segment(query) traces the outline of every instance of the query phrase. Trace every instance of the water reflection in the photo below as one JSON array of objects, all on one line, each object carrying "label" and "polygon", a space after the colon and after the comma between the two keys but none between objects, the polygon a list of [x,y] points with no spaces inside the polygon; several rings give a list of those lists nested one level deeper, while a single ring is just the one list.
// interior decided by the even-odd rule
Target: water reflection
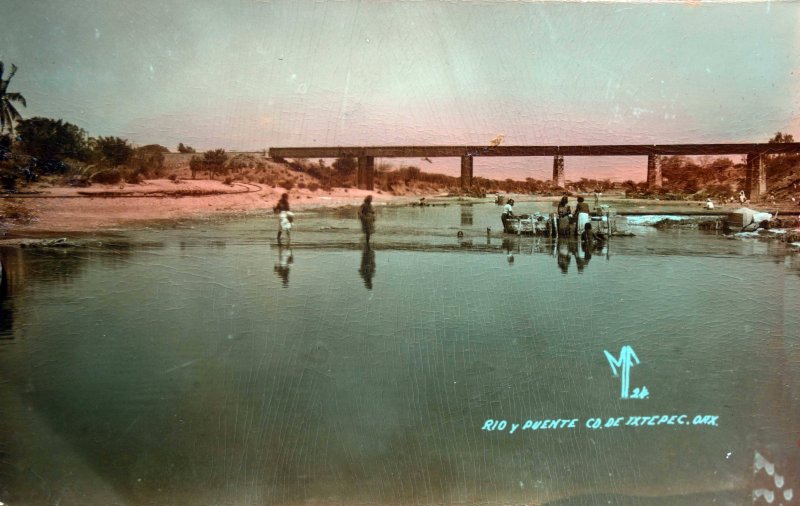
[{"label": "water reflection", "polygon": [[[182,232],[168,240],[157,261],[137,246],[120,252],[72,251],[85,266],[69,283],[35,282],[62,268],[63,255],[21,250],[13,272],[36,272],[11,297],[17,341],[0,349],[0,404],[6,407],[0,435],[1,500],[8,504],[52,504],[81,475],[93,493],[104,482],[121,497],[107,500],[83,500],[84,504],[298,504],[303,503],[524,504],[670,504],[745,503],[752,491],[744,490],[752,473],[751,447],[764,441],[795,441],[798,415],[797,328],[798,278],[784,275],[793,266],[766,260],[734,242],[687,234],[686,239],[615,241],[615,263],[598,262],[604,250],[586,249],[576,241],[511,236],[483,245],[484,226],[477,215],[474,228],[457,241],[455,229],[430,236],[386,234],[381,240],[382,280],[399,280],[370,293],[376,271],[376,250],[354,242],[359,230],[324,232],[293,247],[308,252],[288,291],[267,299],[251,273],[264,271],[263,243],[250,243],[228,229],[225,255],[201,232]],[[717,428],[659,428],[491,433],[480,430],[485,419],[502,417],[514,421],[555,416],[607,417],[672,412],[720,414],[723,423]],[[636,383],[650,386],[654,400],[637,404],[616,402],[617,387],[602,351],[633,343],[643,362],[635,371]],[[293,249],[273,251],[276,276],[288,287]],[[56,492],[27,501],[34,493],[33,473]],[[565,277],[575,256],[579,272],[595,259],[590,275]],[[752,318],[752,300],[773,300]],[[180,253],[189,233],[198,235],[187,242],[198,254]],[[652,290],[653,283],[670,277],[670,289]],[[598,287],[625,300],[612,305]],[[130,260],[111,265],[102,256],[120,258],[129,253]],[[459,220],[453,207],[447,219],[451,227]],[[515,259],[514,269],[506,268],[502,257]]]},{"label": "water reflection", "polygon": [[469,205],[461,204],[460,207],[460,224],[463,226],[469,226],[473,225],[474,214],[473,211],[473,206]]},{"label": "water reflection", "polygon": [[557,265],[562,274],[568,274],[573,256],[575,259],[578,273],[583,273],[588,266],[593,257],[598,254],[604,255],[608,260],[610,257],[608,243],[597,241],[578,241],[573,238],[566,239],[562,238],[557,240],[553,246],[552,255],[556,257]]},{"label": "water reflection", "polygon": [[290,266],[294,263],[294,256],[291,248],[285,248],[279,245],[278,252],[278,257],[273,269],[276,275],[281,279],[283,288],[287,288],[289,285]]},{"label": "water reflection", "polygon": [[376,267],[375,258],[375,253],[369,243],[365,242],[362,250],[361,259],[361,264],[359,269],[359,273],[364,281],[364,286],[370,291],[373,287],[372,280],[375,274]]}]

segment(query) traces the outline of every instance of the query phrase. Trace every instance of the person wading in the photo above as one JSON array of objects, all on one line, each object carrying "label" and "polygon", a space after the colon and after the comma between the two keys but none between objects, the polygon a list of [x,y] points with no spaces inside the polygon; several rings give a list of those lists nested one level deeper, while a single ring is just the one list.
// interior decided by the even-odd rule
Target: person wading
[{"label": "person wading", "polygon": [[358,215],[362,226],[362,230],[365,235],[366,242],[370,242],[370,237],[374,232],[375,214],[372,205],[372,196],[368,194],[365,198],[359,210]]},{"label": "person wading", "polygon": [[279,214],[279,226],[277,234],[277,240],[279,244],[281,244],[282,234],[285,230],[289,244],[291,241],[290,231],[292,227],[293,217],[293,213],[291,213],[289,206],[289,197],[288,193],[284,193],[276,205],[273,209],[274,213]]}]

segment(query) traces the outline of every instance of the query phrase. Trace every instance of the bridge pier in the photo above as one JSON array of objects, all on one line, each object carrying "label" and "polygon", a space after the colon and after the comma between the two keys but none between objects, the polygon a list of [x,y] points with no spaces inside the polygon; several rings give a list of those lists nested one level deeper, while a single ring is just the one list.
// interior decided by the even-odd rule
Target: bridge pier
[{"label": "bridge pier", "polygon": [[552,182],[557,186],[561,188],[565,188],[565,183],[564,160],[563,155],[555,155],[553,161],[553,169]]},{"label": "bridge pier", "polygon": [[374,190],[374,156],[358,156],[357,181],[357,187],[360,189],[365,189],[370,191]]},{"label": "bridge pier", "polygon": [[662,188],[661,159],[659,155],[654,155],[648,155],[647,174],[647,188],[651,190],[653,189]]},{"label": "bridge pier", "polygon": [[747,156],[746,179],[745,191],[748,199],[755,201],[759,199],[762,194],[766,193],[767,189],[766,174],[763,161],[763,155],[750,152]]},{"label": "bridge pier", "polygon": [[461,156],[461,174],[460,183],[462,189],[470,188],[472,186],[473,170],[473,156]]}]

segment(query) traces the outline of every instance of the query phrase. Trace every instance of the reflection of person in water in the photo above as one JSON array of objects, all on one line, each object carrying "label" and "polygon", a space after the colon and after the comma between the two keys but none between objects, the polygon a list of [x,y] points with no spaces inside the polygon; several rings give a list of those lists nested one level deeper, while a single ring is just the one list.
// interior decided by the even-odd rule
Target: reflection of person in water
[{"label": "reflection of person in water", "polygon": [[282,280],[283,287],[288,287],[289,279],[290,265],[293,264],[293,257],[292,250],[281,247],[279,247],[278,254],[278,261],[274,266],[274,271],[278,277]]},{"label": "reflection of person in water", "polygon": [[372,281],[375,274],[376,267],[375,260],[375,253],[370,246],[369,243],[365,243],[362,251],[361,264],[359,269],[359,273],[363,279],[365,287],[369,290],[373,288]]},{"label": "reflection of person in water", "polygon": [[560,269],[563,274],[567,274],[571,260],[571,254],[567,240],[559,240],[557,244],[557,263]]},{"label": "reflection of person in water", "polygon": [[582,273],[589,263],[592,257],[591,252],[591,247],[584,247],[584,243],[580,241],[576,243],[576,251],[575,256],[578,273]]},{"label": "reflection of person in water", "polygon": [[514,257],[513,250],[513,246],[512,241],[508,239],[504,239],[503,242],[503,247],[505,248],[507,255],[507,261],[509,265],[513,264],[515,259]]}]

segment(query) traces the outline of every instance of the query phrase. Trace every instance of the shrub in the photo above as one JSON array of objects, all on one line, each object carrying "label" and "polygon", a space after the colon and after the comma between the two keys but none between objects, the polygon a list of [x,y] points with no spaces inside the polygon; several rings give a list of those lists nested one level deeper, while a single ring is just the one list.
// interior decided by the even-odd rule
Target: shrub
[{"label": "shrub", "polygon": [[141,184],[144,180],[144,176],[140,171],[136,170],[132,170],[127,173],[124,178],[126,183],[133,184]]},{"label": "shrub", "polygon": [[288,191],[291,190],[294,186],[294,181],[289,179],[287,179],[280,182],[279,185]]},{"label": "shrub", "polygon": [[134,150],[130,159],[130,165],[133,170],[140,172],[143,176],[152,177],[156,177],[160,176],[163,170],[165,157],[162,150],[163,146],[153,145],[149,145],[138,148]]},{"label": "shrub", "polygon": [[132,156],[134,150],[127,140],[121,138],[108,136],[90,140],[94,152],[112,167],[126,164]]},{"label": "shrub", "polygon": [[314,182],[307,184],[307,188],[312,192],[315,192],[320,189],[320,185]]},{"label": "shrub", "polygon": [[223,183],[227,185],[232,185],[233,180],[231,176],[227,176],[224,180]]},{"label": "shrub", "polygon": [[180,143],[177,147],[178,152],[181,153],[185,154],[190,153],[196,153],[196,150],[190,146]]},{"label": "shrub", "polygon": [[33,220],[35,216],[31,210],[21,201],[16,199],[8,199],[3,202],[2,209],[0,212],[0,221],[10,220],[22,223],[27,223]]},{"label": "shrub", "polygon": [[123,178],[122,174],[120,170],[116,168],[106,169],[95,173],[90,177],[90,181],[95,183],[102,184],[116,184],[120,182]]},{"label": "shrub", "polygon": [[302,189],[306,188],[306,184],[303,182],[299,182],[297,185],[298,188]]}]

